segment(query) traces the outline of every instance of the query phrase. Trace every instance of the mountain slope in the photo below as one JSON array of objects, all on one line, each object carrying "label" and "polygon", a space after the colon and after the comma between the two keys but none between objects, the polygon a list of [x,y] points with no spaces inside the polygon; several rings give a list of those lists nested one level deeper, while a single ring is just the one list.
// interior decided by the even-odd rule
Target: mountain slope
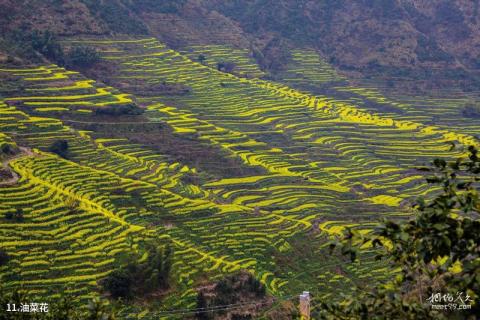
[{"label": "mountain slope", "polygon": [[3,33],[22,27],[33,29],[49,29],[60,35],[121,33],[126,34],[153,34],[173,47],[185,46],[190,44],[225,43],[247,48],[253,43],[264,46],[273,38],[282,38],[292,45],[315,47],[333,63],[346,70],[353,69],[365,71],[383,71],[387,68],[413,69],[420,68],[441,68],[465,70],[478,70],[480,66],[480,33],[479,2],[466,0],[437,0],[433,1],[413,0],[374,0],[338,1],[326,0],[318,1],[304,0],[296,1],[278,0],[224,1],[212,0],[154,1],[149,0],[135,1],[124,0],[104,1],[79,0],[57,1],[19,1],[1,0],[0,5],[1,11],[0,20]]}]

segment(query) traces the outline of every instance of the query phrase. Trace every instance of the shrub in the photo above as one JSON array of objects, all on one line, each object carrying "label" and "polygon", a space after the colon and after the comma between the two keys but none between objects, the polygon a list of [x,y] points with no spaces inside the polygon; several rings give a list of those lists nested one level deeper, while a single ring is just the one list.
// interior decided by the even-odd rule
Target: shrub
[{"label": "shrub", "polygon": [[168,246],[165,248],[157,246],[151,246],[148,250],[148,259],[147,263],[139,268],[139,274],[136,275],[136,278],[145,279],[145,285],[142,289],[145,291],[150,291],[158,289],[165,289],[169,287],[169,279],[172,263],[173,252],[170,246]]},{"label": "shrub", "polygon": [[7,264],[10,259],[9,255],[2,249],[0,249],[0,267]]},{"label": "shrub", "polygon": [[123,269],[119,269],[112,272],[107,278],[103,280],[103,285],[104,289],[108,291],[113,298],[116,299],[120,298],[129,299],[131,296],[132,280],[133,280],[130,274],[127,270]]},{"label": "shrub", "polygon": [[199,54],[197,58],[197,59],[202,65],[206,60],[207,59],[205,55],[201,54]]},{"label": "shrub", "polygon": [[16,208],[15,211],[9,211],[6,213],[5,214],[5,219],[17,222],[21,222],[24,220],[23,209],[19,208]]},{"label": "shrub", "polygon": [[468,159],[461,158],[450,162],[440,159],[434,159],[432,167],[418,168],[430,174],[426,181],[430,184],[441,186],[441,191],[428,201],[420,197],[416,206],[418,214],[408,221],[396,221],[386,220],[369,234],[365,235],[350,229],[339,242],[333,241],[330,245],[331,250],[339,245],[343,254],[350,255],[351,260],[356,261],[360,246],[369,244],[376,249],[376,259],[390,264],[392,270],[398,270],[389,282],[378,285],[363,287],[347,296],[339,303],[321,302],[317,319],[361,319],[365,318],[380,319],[457,319],[450,314],[432,307],[427,298],[430,296],[434,305],[436,295],[459,297],[460,292],[468,305],[467,294],[472,307],[459,311],[458,319],[476,319],[480,311],[478,300],[480,296],[480,231],[478,185],[480,173],[480,159],[476,148],[470,146]]},{"label": "shrub", "polygon": [[0,156],[3,155],[9,156],[14,155],[19,151],[15,144],[4,142],[0,142]]},{"label": "shrub", "polygon": [[134,296],[139,296],[160,289],[167,289],[169,286],[169,277],[172,265],[173,252],[170,246],[163,247],[151,244],[147,247],[148,258],[145,263],[138,263],[138,257],[134,255],[123,257],[130,262],[113,272],[106,278],[101,283],[104,289],[115,299],[121,298],[128,299]]},{"label": "shrub", "polygon": [[69,67],[76,68],[88,68],[100,61],[100,56],[95,48],[90,47],[86,46],[74,46],[68,53],[66,58],[66,62]]},{"label": "shrub", "polygon": [[12,148],[10,144],[6,143],[2,143],[0,146],[0,151],[3,155],[4,154],[8,155],[12,153]]},{"label": "shrub", "polygon": [[209,311],[202,311],[200,310],[205,310],[208,306],[207,301],[203,292],[199,291],[197,295],[196,309],[198,310],[195,315],[196,319],[203,320],[208,320],[212,318]]},{"label": "shrub", "polygon": [[257,279],[254,276],[250,275],[247,281],[247,287],[249,291],[254,292],[257,297],[264,297],[266,293],[266,290],[264,285]]},{"label": "shrub", "polygon": [[221,61],[217,63],[217,70],[224,72],[229,73],[233,72],[236,67],[236,64],[232,62],[229,62]]},{"label": "shrub", "polygon": [[22,222],[24,219],[23,209],[19,208],[18,207],[15,211],[14,215],[13,213],[13,218],[18,222]]},{"label": "shrub", "polygon": [[79,200],[72,196],[69,196],[65,201],[65,205],[68,209],[70,214],[76,213],[77,212],[79,208],[80,202]]},{"label": "shrub", "polygon": [[133,104],[127,104],[112,106],[102,107],[95,110],[95,114],[98,115],[108,115],[112,116],[129,115],[140,115],[144,113],[143,109],[138,107],[137,105],[132,103]]},{"label": "shrub", "polygon": [[43,32],[36,30],[29,35],[31,45],[33,49],[40,53],[48,59],[55,62],[60,65],[64,65],[64,53],[62,48],[58,42],[55,36],[52,32],[48,31]]},{"label": "shrub", "polygon": [[68,141],[66,140],[57,140],[52,143],[53,144],[49,147],[48,151],[56,154],[61,157],[65,159],[68,159],[69,148]]},{"label": "shrub", "polygon": [[284,70],[291,59],[291,53],[287,50],[288,47],[284,40],[278,38],[274,38],[261,50],[257,48],[253,47],[251,48],[253,57],[257,62],[261,69],[267,71],[275,73]]},{"label": "shrub", "polygon": [[474,118],[480,118],[480,105],[468,105],[467,107],[466,105],[462,111],[462,113],[465,117]]}]

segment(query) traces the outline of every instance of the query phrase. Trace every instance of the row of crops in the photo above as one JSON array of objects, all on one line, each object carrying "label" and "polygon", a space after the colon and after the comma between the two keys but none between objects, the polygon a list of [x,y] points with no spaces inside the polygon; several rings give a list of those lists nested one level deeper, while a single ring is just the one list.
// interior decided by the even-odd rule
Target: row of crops
[{"label": "row of crops", "polygon": [[[283,296],[310,290],[316,299],[322,299],[367,281],[384,278],[389,274],[385,268],[368,259],[362,263],[345,264],[342,257],[328,255],[323,247],[328,236],[339,234],[346,226],[368,230],[382,216],[408,216],[411,212],[409,203],[429,190],[414,167],[439,156],[463,154],[460,149],[450,150],[449,142],[474,143],[471,132],[433,126],[424,118],[376,110],[354,104],[355,100],[316,95],[257,78],[262,75],[243,51],[217,46],[187,48],[184,56],[153,39],[105,40],[66,40],[70,44],[83,44],[96,47],[105,61],[118,67],[115,81],[135,85],[140,81],[148,85],[163,83],[179,84],[191,88],[188,94],[133,96],[53,65],[38,66],[27,69],[0,69],[0,75],[20,81],[23,87],[1,94],[6,97],[0,105],[0,141],[12,141],[33,151],[8,162],[21,177],[17,184],[0,187],[0,246],[15,258],[0,271],[0,275],[8,286],[26,285],[36,294],[53,294],[55,288],[66,286],[81,299],[91,296],[99,280],[115,268],[117,255],[137,249],[144,239],[157,238],[174,244],[175,259],[173,276],[178,284],[177,290],[162,303],[165,309],[194,307],[198,281],[206,273],[212,281],[237,270],[248,270],[264,283],[270,295]],[[208,165],[202,170],[137,139],[132,139],[135,123],[145,128],[164,123],[179,141],[196,142],[215,147],[227,159],[236,159],[245,170],[243,175],[221,175]],[[296,76],[288,81],[340,82],[345,81],[310,51],[294,53]],[[140,101],[146,112],[130,121],[107,120],[107,134],[87,125],[98,122],[94,112],[100,108],[120,106]],[[49,147],[59,139],[68,141],[68,157],[64,159],[49,152]],[[235,75],[219,71],[216,62],[233,61],[244,74]],[[24,222],[2,220],[3,214],[18,208],[24,211]],[[195,61],[200,52],[208,58],[202,63]],[[167,135],[155,143],[161,145],[169,143]],[[370,92],[355,92],[360,96],[372,97]],[[302,69],[303,56],[309,71]],[[318,75],[310,70],[318,64]]]}]

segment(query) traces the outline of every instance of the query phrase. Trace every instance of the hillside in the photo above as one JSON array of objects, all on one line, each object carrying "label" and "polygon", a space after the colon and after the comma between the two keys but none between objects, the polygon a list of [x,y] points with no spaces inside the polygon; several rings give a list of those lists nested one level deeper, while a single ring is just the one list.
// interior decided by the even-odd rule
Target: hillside
[{"label": "hillside", "polygon": [[[465,90],[474,85],[478,64],[478,19],[473,2],[379,1],[221,1],[211,0],[161,1],[14,1],[0,0],[0,23],[2,31],[0,77],[0,252],[9,257],[0,266],[0,287],[9,292],[24,287],[35,301],[43,299],[54,304],[64,294],[81,311],[95,297],[117,308],[119,319],[199,319],[198,307],[216,308],[241,302],[243,308],[216,311],[214,319],[295,319],[298,294],[310,290],[314,316],[322,302],[339,300],[342,293],[390,279],[395,271],[383,262],[376,261],[368,246],[361,254],[364,260],[354,263],[328,250],[328,241],[350,228],[364,235],[386,217],[402,220],[412,216],[415,199],[437,194],[417,168],[438,157],[453,159],[465,155],[465,146],[477,145],[480,134],[478,92]],[[139,275],[152,263],[156,272],[134,279],[126,291],[136,294],[119,301],[105,283],[115,274],[126,284],[126,273]],[[453,82],[461,89],[446,87]]]},{"label": "hillside", "polygon": [[9,12],[0,18],[3,33],[21,28],[50,30],[59,35],[87,34],[94,35],[125,34],[149,34],[157,37],[172,47],[177,48],[198,44],[227,44],[246,49],[257,48],[267,55],[267,59],[278,60],[277,68],[282,68],[285,63],[279,53],[268,51],[272,46],[278,51],[300,46],[313,48],[319,51],[323,58],[351,76],[380,78],[386,75],[404,80],[419,79],[436,80],[441,88],[450,87],[454,78],[465,89],[470,90],[478,84],[480,47],[479,2],[466,0],[446,1],[391,0],[387,1],[364,0],[360,1],[270,1],[264,0],[240,1],[193,0],[156,2],[147,0],[137,1],[119,0],[104,2],[83,0],[69,1],[27,1],[15,2],[4,0],[0,3],[3,12]]}]

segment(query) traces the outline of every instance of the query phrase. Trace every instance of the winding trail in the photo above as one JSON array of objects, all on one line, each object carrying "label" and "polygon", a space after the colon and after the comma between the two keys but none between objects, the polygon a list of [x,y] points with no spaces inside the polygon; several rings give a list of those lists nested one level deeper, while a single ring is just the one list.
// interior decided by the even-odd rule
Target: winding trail
[{"label": "winding trail", "polygon": [[6,159],[2,161],[2,167],[6,170],[10,172],[12,176],[13,177],[7,180],[1,181],[0,182],[0,186],[8,186],[16,184],[20,178],[20,176],[14,169],[13,171],[9,165],[11,161],[24,157],[31,156],[35,156],[34,152],[29,148],[25,147],[20,147],[18,148],[22,151],[21,152],[12,157]]}]

